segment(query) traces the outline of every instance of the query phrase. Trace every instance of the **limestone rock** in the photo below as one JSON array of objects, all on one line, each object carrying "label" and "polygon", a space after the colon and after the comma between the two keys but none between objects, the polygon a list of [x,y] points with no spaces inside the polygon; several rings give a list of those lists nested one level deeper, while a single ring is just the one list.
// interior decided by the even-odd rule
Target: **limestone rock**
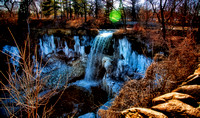
[{"label": "limestone rock", "polygon": [[192,96],[197,100],[199,100],[200,98],[200,85],[187,85],[180,87],[172,91],[175,92],[176,92],[188,94]]},{"label": "limestone rock", "polygon": [[198,106],[197,102],[191,95],[180,93],[174,92],[170,92],[172,93],[168,93],[161,96],[157,97],[152,100],[153,104],[155,105],[166,102],[169,100],[176,99],[188,104],[190,104],[192,106],[197,107]]},{"label": "limestone rock", "polygon": [[184,117],[200,117],[200,113],[199,109],[193,107],[178,100],[171,100],[166,103],[160,104],[152,107],[152,109],[160,111],[166,113],[168,115],[170,115],[170,117],[176,116],[181,117],[179,116]]},{"label": "limestone rock", "polygon": [[[79,116],[87,113],[90,112],[98,106],[106,102],[107,98],[108,100],[106,92],[101,89],[99,88],[101,87],[92,87],[90,91],[82,87],[74,85],[73,85],[71,86],[70,86],[63,91],[61,91],[50,99],[47,105],[47,108],[51,108],[49,107],[51,106],[55,104],[53,111],[51,117],[54,118],[60,117],[64,114],[69,117],[70,116],[76,117],[77,118]],[[91,117],[95,114],[88,114],[86,115],[89,116],[84,118],[89,118],[90,115]],[[56,104],[54,103],[58,100],[59,98],[59,100]],[[96,96],[96,94],[99,94],[99,96]]]},{"label": "limestone rock", "polygon": [[190,75],[187,79],[187,81],[182,83],[182,85],[200,85],[200,80],[199,82],[200,78],[200,63],[198,66],[199,68],[195,70],[194,74]]},{"label": "limestone rock", "polygon": [[192,74],[194,75],[190,75],[187,79],[189,79],[187,81],[182,83],[182,85],[200,85],[200,74]]},{"label": "limestone rock", "polygon": [[133,107],[135,108],[131,108],[124,111],[122,111],[122,115],[123,115],[127,118],[134,118],[138,117],[142,118],[145,117],[143,118],[147,117],[160,118],[167,118],[167,116],[160,112],[156,111],[146,108],[141,108]]}]

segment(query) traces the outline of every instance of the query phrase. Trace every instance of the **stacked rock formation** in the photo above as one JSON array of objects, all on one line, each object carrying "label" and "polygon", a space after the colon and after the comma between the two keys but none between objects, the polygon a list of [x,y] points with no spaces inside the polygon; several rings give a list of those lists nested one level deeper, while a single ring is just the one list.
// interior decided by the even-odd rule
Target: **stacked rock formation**
[{"label": "stacked rock formation", "polygon": [[121,114],[123,116],[126,118],[144,118],[148,117],[155,118],[172,118],[170,117],[179,118],[199,118],[200,116],[200,70],[200,66],[194,73],[194,74],[188,77],[186,82],[183,82],[181,86],[171,92],[155,98],[152,100],[153,106],[150,108],[141,108],[135,107],[122,111]]}]

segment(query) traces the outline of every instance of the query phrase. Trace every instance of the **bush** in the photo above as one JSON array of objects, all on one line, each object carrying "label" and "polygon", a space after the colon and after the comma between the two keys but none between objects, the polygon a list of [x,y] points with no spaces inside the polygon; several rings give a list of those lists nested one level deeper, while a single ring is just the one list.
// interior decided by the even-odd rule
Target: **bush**
[{"label": "bush", "polygon": [[[3,90],[7,92],[9,94],[9,98],[6,98],[6,96],[1,98],[2,99],[1,101],[7,111],[9,117],[15,117],[20,115],[21,114],[27,116],[28,118],[32,117],[36,118],[40,116],[43,117],[47,117],[51,109],[52,111],[52,107],[50,108],[46,108],[45,106],[50,98],[52,96],[55,94],[55,90],[51,90],[47,92],[44,91],[46,82],[48,80],[48,76],[41,78],[41,74],[43,67],[38,63],[37,48],[36,46],[35,51],[34,57],[36,57],[32,59],[32,56],[30,50],[30,41],[28,38],[26,42],[25,40],[25,47],[21,49],[20,49],[17,44],[15,40],[15,42],[19,51],[19,55],[20,61],[18,61],[20,67],[19,67],[21,71],[18,70],[15,65],[10,65],[9,63],[8,77],[4,74],[2,73],[6,79],[8,83],[9,84],[4,84],[4,83],[0,81],[1,85],[3,86]],[[42,114],[39,115],[38,108],[44,105],[43,109],[44,107]],[[11,104],[7,104],[2,101],[4,99],[9,99],[11,100]],[[18,107],[19,109],[18,111],[14,110],[13,111],[10,109],[16,109],[14,108],[9,109],[11,108],[9,107]]]}]

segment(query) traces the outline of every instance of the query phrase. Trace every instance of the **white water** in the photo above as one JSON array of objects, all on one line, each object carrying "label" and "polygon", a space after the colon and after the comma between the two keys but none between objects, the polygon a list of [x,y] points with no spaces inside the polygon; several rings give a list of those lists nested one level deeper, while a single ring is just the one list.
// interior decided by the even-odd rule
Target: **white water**
[{"label": "white water", "polygon": [[104,50],[110,41],[112,37],[113,33],[114,32],[110,32],[104,31],[106,32],[101,32],[94,40],[93,44],[90,50],[90,53],[88,58],[86,71],[85,78],[83,78],[87,81],[91,81],[96,80],[96,76],[99,70],[100,65],[101,67],[101,63],[103,56],[102,58],[103,52]]}]

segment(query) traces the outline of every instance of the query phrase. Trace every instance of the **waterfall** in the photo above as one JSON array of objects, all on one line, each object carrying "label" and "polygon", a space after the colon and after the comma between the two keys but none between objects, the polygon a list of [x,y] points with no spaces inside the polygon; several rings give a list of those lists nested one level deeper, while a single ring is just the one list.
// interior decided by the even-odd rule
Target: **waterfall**
[{"label": "waterfall", "polygon": [[84,79],[88,81],[95,80],[96,78],[97,73],[98,75],[99,68],[101,65],[102,58],[104,49],[107,47],[112,37],[113,33],[114,32],[107,31],[103,31],[102,33],[101,31],[99,35],[95,37],[92,47],[90,50],[90,53],[88,58],[86,72],[85,77]]}]

